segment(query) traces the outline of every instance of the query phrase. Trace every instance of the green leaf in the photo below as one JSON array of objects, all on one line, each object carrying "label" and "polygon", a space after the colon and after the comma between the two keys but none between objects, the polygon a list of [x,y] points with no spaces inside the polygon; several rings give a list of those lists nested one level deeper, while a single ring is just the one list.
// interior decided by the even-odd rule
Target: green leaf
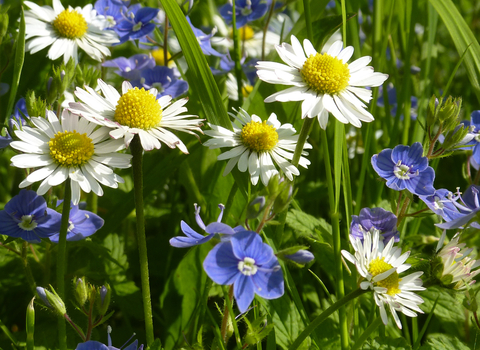
[{"label": "green leaf", "polygon": [[213,124],[220,125],[230,130],[233,130],[216,83],[214,79],[205,57],[193,32],[185,17],[177,3],[173,0],[161,0],[163,7],[174,30],[189,68],[186,73],[187,79],[190,85],[192,94],[198,94],[198,97],[201,102],[205,115],[208,121]]},{"label": "green leaf", "polygon": [[[455,46],[459,55],[461,55],[466,51],[465,60],[465,65],[467,69],[468,75],[474,91],[480,101],[480,85],[479,81],[480,71],[480,46],[475,36],[462,16],[457,9],[455,3],[450,0],[430,0],[430,2],[442,19],[448,30],[453,40]],[[468,51],[469,44],[471,45]]]},{"label": "green leaf", "polygon": [[394,338],[384,338],[378,337],[374,339],[365,343],[362,350],[410,350],[411,348],[406,339],[402,337],[393,339]]},{"label": "green leaf", "polygon": [[316,230],[320,231],[321,235],[331,235],[331,225],[326,222],[323,218],[318,219],[313,216],[296,209],[291,209],[287,214],[286,224],[295,230],[297,234],[308,235],[315,235]]},{"label": "green leaf", "polygon": [[430,334],[426,343],[419,350],[469,350],[470,348],[458,339],[452,336],[440,333],[436,333],[434,334]]},{"label": "green leaf", "polygon": [[24,61],[25,53],[25,21],[23,9],[21,11],[19,31],[17,37],[16,41],[16,45],[14,67],[14,71],[13,75],[12,84],[10,88],[10,95],[8,103],[7,112],[5,118],[6,121],[12,113],[13,108],[19,83]]},{"label": "green leaf", "polygon": [[210,248],[208,244],[194,247],[184,256],[183,260],[179,263],[177,269],[170,276],[160,297],[160,308],[163,314],[165,340],[164,343],[165,349],[177,349],[179,344],[185,337],[191,344],[197,335],[189,332],[189,329],[195,321],[201,300],[202,292],[205,288],[207,277],[203,270],[203,261]]},{"label": "green leaf", "polygon": [[434,314],[445,322],[464,322],[464,317],[463,307],[461,301],[455,297],[452,291],[437,286],[433,286],[420,293],[420,296],[425,300],[421,307],[425,311],[429,313],[438,297],[438,301],[434,311]]}]

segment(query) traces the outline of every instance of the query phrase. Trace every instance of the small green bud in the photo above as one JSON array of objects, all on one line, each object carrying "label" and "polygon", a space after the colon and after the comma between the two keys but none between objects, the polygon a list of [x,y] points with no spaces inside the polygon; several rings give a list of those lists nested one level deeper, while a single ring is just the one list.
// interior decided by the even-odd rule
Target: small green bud
[{"label": "small green bud", "polygon": [[280,180],[280,176],[277,174],[270,178],[267,188],[267,191],[269,195],[275,195],[278,191],[279,184]]},{"label": "small green bud", "polygon": [[430,100],[427,109],[427,125],[431,126],[435,123],[436,115],[436,109],[439,103],[439,102],[435,95],[433,95]]},{"label": "small green bud", "polygon": [[476,296],[472,297],[470,297],[468,293],[465,296],[463,301],[462,304],[466,309],[472,312],[476,312],[478,309],[478,305],[476,300]]},{"label": "small green bud", "polygon": [[1,44],[7,32],[9,22],[9,18],[8,13],[3,13],[3,10],[1,14],[0,12],[0,44]]},{"label": "small green bud", "polygon": [[34,340],[35,318],[35,314],[34,303],[35,297],[33,297],[27,307],[26,318],[26,331],[27,335],[26,339],[27,345],[27,349],[33,349],[34,347]]},{"label": "small green bud", "polygon": [[32,117],[38,116],[39,117],[45,118],[46,109],[47,103],[46,105],[46,101],[39,99],[41,98],[36,98],[35,93],[34,91],[28,91],[27,94],[26,99],[25,97],[27,110],[29,116]]},{"label": "small green bud", "polygon": [[280,180],[282,181],[279,185],[279,193],[274,201],[273,210],[274,213],[279,213],[287,209],[292,199],[293,185],[289,182]]},{"label": "small green bud", "polygon": [[100,287],[98,293],[100,296],[100,298],[97,298],[96,302],[97,310],[100,315],[105,315],[108,310],[110,302],[111,296],[111,288],[107,282],[104,286]]},{"label": "small green bud", "polygon": [[465,143],[463,142],[469,131],[469,127],[465,127],[463,123],[462,124],[456,125],[454,129],[449,131],[445,134],[445,139],[442,147],[446,150],[448,150],[454,148],[454,147]]},{"label": "small green bud", "polygon": [[51,285],[52,292],[46,289],[41,287],[37,287],[36,289],[39,296],[44,302],[46,305],[58,313],[62,316],[66,314],[66,310],[65,305],[63,301],[58,295],[55,291]]},{"label": "small green bud", "polygon": [[251,322],[251,323],[246,319],[247,327],[247,332],[245,338],[245,343],[250,345],[254,345],[262,341],[270,332],[273,329],[274,325],[273,323],[267,324],[265,319],[258,318]]},{"label": "small green bud", "polygon": [[79,278],[75,280],[74,281],[75,285],[74,293],[78,306],[82,307],[86,302],[88,299],[88,292],[86,283],[85,278]]},{"label": "small green bud", "polygon": [[266,199],[265,196],[259,196],[254,199],[254,200],[250,202],[247,208],[246,218],[249,219],[254,219],[256,218],[262,213],[266,203]]}]

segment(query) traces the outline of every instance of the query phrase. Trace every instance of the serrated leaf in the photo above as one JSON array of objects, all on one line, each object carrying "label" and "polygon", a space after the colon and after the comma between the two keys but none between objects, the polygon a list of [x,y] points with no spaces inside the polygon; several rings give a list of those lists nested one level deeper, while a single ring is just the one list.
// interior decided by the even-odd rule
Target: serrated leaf
[{"label": "serrated leaf", "polygon": [[470,350],[470,348],[461,341],[455,337],[448,335],[440,333],[434,334],[429,334],[427,341],[419,350]]},{"label": "serrated leaf", "polygon": [[287,213],[287,217],[286,221],[287,225],[294,229],[297,233],[305,235],[314,235],[316,229],[322,234],[326,234],[331,235],[331,225],[326,222],[323,218],[318,219],[313,216],[298,210],[292,209]]},{"label": "serrated leaf", "polygon": [[452,291],[437,286],[433,286],[418,294],[424,299],[424,303],[419,306],[426,312],[429,312],[432,308],[438,296],[438,302],[434,311],[435,315],[447,322],[464,322],[464,317],[463,307],[460,300],[455,297]]},{"label": "serrated leaf", "polygon": [[378,337],[370,341],[366,341],[361,350],[410,350],[411,348],[410,344],[408,343],[406,339],[402,337],[393,339],[394,338],[382,338]]}]

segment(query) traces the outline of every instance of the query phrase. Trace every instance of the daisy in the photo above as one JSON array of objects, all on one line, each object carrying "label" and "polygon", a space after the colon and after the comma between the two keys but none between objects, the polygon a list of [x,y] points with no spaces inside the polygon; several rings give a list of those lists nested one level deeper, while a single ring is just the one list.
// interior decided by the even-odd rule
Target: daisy
[{"label": "daisy", "polygon": [[95,129],[97,125],[64,110],[59,120],[53,111],[47,111],[46,119],[38,117],[31,117],[34,128],[26,126],[21,130],[16,130],[15,135],[22,141],[13,141],[10,146],[25,153],[17,155],[11,158],[12,165],[21,168],[40,168],[31,173],[20,183],[19,187],[24,188],[42,180],[37,191],[38,195],[43,195],[53,186],[59,185],[67,179],[71,180],[72,201],[74,205],[78,205],[80,198],[80,189],[87,193],[91,191],[100,196],[104,194],[100,184],[117,189],[119,183],[124,183],[123,179],[114,173],[111,167],[122,168],[129,168],[131,155],[115,153],[125,147],[122,141],[109,139],[108,133],[109,129],[105,127]]},{"label": "daisy", "polygon": [[122,85],[122,95],[119,94],[115,88],[99,79],[98,84],[105,98],[101,96],[90,87],[86,87],[86,91],[77,86],[75,94],[84,103],[70,103],[70,111],[80,115],[95,123],[112,128],[109,135],[115,139],[123,138],[127,148],[135,134],[139,135],[142,147],[146,151],[161,147],[160,141],[172,148],[178,147],[183,153],[188,154],[188,150],[182,141],[174,134],[167,129],[172,129],[188,133],[197,136],[194,131],[201,132],[202,119],[190,119],[194,115],[179,115],[188,110],[184,106],[189,100],[184,98],[172,103],[172,97],[167,95],[156,99],[158,91],[155,87],[147,91],[143,88],[134,87],[125,80]]},{"label": "daisy", "polygon": [[26,50],[33,54],[51,45],[47,57],[54,61],[63,55],[65,64],[72,57],[75,62],[78,62],[78,47],[85,51],[89,56],[100,62],[104,56],[110,56],[110,52],[105,45],[110,45],[119,42],[118,36],[113,30],[101,30],[109,25],[105,16],[99,16],[90,3],[83,8],[79,7],[65,9],[59,0],[53,0],[53,8],[49,6],[45,6],[41,7],[34,3],[29,1],[24,2],[31,10],[25,11],[26,33]]},{"label": "daisy", "polygon": [[422,285],[422,281],[419,277],[423,274],[422,270],[400,278],[399,274],[409,269],[411,265],[405,264],[410,252],[402,253],[400,247],[393,247],[394,240],[390,239],[385,247],[378,230],[373,229],[373,237],[370,231],[364,234],[364,241],[350,234],[350,241],[355,250],[355,256],[342,249],[342,255],[356,266],[357,270],[364,280],[360,284],[360,288],[365,289],[372,289],[374,293],[374,300],[380,310],[382,321],[386,325],[388,321],[385,305],[389,305],[388,306],[399,329],[401,329],[402,325],[396,311],[399,311],[410,317],[417,317],[416,312],[423,313],[418,305],[423,303],[423,299],[412,292],[426,290]]},{"label": "daisy", "polygon": [[275,47],[279,55],[286,64],[266,61],[260,61],[257,65],[259,79],[274,84],[290,85],[294,86],[265,98],[265,102],[303,101],[302,106],[302,118],[310,118],[317,117],[320,125],[324,130],[327,125],[329,112],[341,122],[346,124],[350,123],[356,127],[361,127],[361,121],[370,122],[374,120],[373,116],[366,110],[366,106],[361,100],[368,102],[372,99],[372,91],[364,87],[378,87],[388,78],[387,74],[374,72],[373,67],[367,66],[372,58],[367,56],[360,58],[349,64],[347,63],[353,54],[354,49],[350,46],[343,49],[343,43],[339,40],[331,46],[325,54],[318,53],[309,40],[305,39],[302,47],[296,36],[291,36],[292,45],[284,43]]},{"label": "daisy", "polygon": [[[223,174],[225,177],[237,163],[239,171],[244,172],[248,169],[253,186],[257,184],[260,176],[263,184],[267,186],[270,178],[279,173],[274,164],[274,162],[278,165],[289,180],[293,180],[293,175],[299,175],[299,170],[287,160],[292,160],[298,137],[298,135],[294,135],[296,131],[291,124],[281,124],[273,112],[266,122],[255,115],[250,116],[245,110],[241,109],[238,115],[231,114],[237,121],[232,123],[234,132],[220,126],[208,124],[213,129],[204,133],[212,138],[203,144],[211,149],[226,147],[233,147],[232,149],[219,155],[217,159],[222,160],[229,159]],[[311,163],[305,158],[300,156],[299,165],[305,168]],[[309,149],[313,147],[306,142],[304,148]],[[301,155],[309,155],[306,151]]]}]

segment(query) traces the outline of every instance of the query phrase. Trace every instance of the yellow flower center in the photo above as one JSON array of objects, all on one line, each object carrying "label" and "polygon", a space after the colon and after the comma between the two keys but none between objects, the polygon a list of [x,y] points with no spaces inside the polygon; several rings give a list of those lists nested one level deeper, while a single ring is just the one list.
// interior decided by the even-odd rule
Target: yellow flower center
[{"label": "yellow flower center", "polygon": [[241,134],[241,139],[244,145],[248,148],[256,152],[263,152],[268,151],[274,148],[278,142],[278,134],[275,128],[271,125],[267,125],[266,121],[261,122],[251,121],[245,125],[242,129]]},{"label": "yellow flower center", "polygon": [[[158,49],[152,51],[151,53],[156,63],[156,65],[162,66],[167,65],[165,61],[164,51],[162,48],[158,48]],[[167,52],[167,58],[169,61],[171,57],[170,53]],[[168,62],[168,66],[171,66],[173,63],[174,62],[170,61]]]},{"label": "yellow flower center", "polygon": [[249,96],[249,95],[253,90],[253,86],[249,85],[246,85],[242,87],[242,94],[245,98]]},{"label": "yellow flower center", "polygon": [[62,37],[73,39],[81,38],[87,31],[88,25],[85,19],[81,14],[74,10],[73,11],[66,9],[59,14],[55,19],[52,24],[58,34]]},{"label": "yellow flower center", "polygon": [[92,156],[94,152],[94,145],[91,139],[85,133],[81,134],[75,131],[72,132],[68,131],[59,132],[49,141],[50,155],[58,165],[67,167],[72,166],[79,166],[85,164]]},{"label": "yellow flower center", "polygon": [[301,70],[301,74],[303,79],[308,86],[318,94],[325,94],[334,95],[339,93],[345,89],[348,84],[350,76],[350,71],[348,67],[348,64],[344,63],[339,59],[326,54],[317,53],[316,55],[310,55],[305,62]]},{"label": "yellow flower center", "polygon": [[239,35],[242,41],[244,41],[252,39],[254,35],[254,31],[250,26],[246,25],[239,29]]},{"label": "yellow flower center", "polygon": [[[386,288],[387,290],[387,294],[393,296],[402,291],[399,288],[399,283],[401,280],[397,272],[396,271],[386,278],[380,281],[376,282],[376,286]],[[393,266],[385,262],[383,258],[377,258],[371,261],[369,266],[369,270],[370,274],[374,277],[389,270],[393,268]]]},{"label": "yellow flower center", "polygon": [[143,88],[139,89],[136,87],[129,90],[126,94],[122,95],[118,101],[115,111],[114,117],[115,121],[125,126],[147,130],[152,128],[158,126],[162,118],[162,109],[155,96]]}]

